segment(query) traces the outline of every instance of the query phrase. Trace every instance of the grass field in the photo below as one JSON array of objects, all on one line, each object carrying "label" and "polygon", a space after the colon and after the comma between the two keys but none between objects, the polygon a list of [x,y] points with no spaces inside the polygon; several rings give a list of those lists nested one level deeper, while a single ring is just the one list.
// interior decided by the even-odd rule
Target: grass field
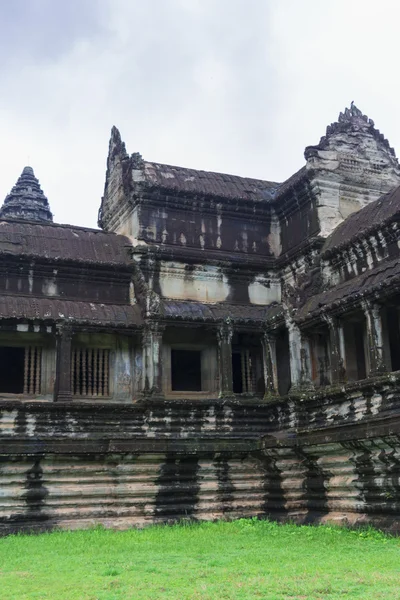
[{"label": "grass field", "polygon": [[0,539],[0,599],[103,600],[184,599],[252,599],[261,598],[270,600],[363,599],[400,599],[400,538],[391,538],[373,530],[353,531],[328,527],[301,527],[254,520],[240,520],[232,523],[226,522],[154,527],[122,532],[99,529],[74,532],[57,532],[33,536],[18,535]]}]

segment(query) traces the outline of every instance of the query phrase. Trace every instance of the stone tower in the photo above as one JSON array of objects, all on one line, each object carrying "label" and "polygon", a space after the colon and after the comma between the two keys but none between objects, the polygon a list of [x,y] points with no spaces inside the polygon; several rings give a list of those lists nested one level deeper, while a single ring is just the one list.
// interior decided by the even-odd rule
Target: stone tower
[{"label": "stone tower", "polygon": [[15,185],[5,199],[3,205],[0,210],[0,218],[5,219],[20,219],[32,221],[47,222],[52,222],[53,218],[47,198],[42,191],[38,180],[35,176],[32,167],[26,166]]},{"label": "stone tower", "polygon": [[320,226],[320,235],[327,237],[344,220],[352,213],[357,211],[400,184],[400,167],[394,151],[385,137],[375,126],[374,122],[359,110],[352,101],[350,108],[339,114],[338,121],[327,127],[326,133],[317,146],[310,146],[305,149],[306,168],[312,175],[311,185],[313,193],[317,199],[317,207]]}]

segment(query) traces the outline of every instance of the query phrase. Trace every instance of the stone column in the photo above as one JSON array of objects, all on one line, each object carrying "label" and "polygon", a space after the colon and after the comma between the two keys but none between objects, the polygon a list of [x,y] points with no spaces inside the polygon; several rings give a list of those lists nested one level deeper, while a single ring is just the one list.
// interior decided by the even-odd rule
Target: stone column
[{"label": "stone column", "polygon": [[143,331],[142,338],[142,350],[143,354],[142,367],[142,393],[147,396],[156,396],[163,397],[162,382],[162,362],[161,358],[162,344],[162,339],[164,328],[157,323],[147,323]]},{"label": "stone column", "polygon": [[290,365],[291,383],[290,392],[295,392],[299,390],[301,386],[301,373],[302,369],[301,360],[301,346],[302,348],[300,330],[290,318],[286,322],[288,331],[289,345],[289,355]]},{"label": "stone column", "polygon": [[310,341],[308,337],[300,331],[301,343],[300,353],[301,365],[301,370],[300,379],[301,389],[305,390],[310,390],[314,389],[312,378],[311,367],[311,354]]},{"label": "stone column", "polygon": [[276,338],[271,332],[264,332],[261,338],[261,341],[263,353],[263,367],[265,387],[265,399],[278,394],[278,380],[276,354]]},{"label": "stone column", "polygon": [[230,320],[226,320],[217,330],[219,364],[220,393],[219,394],[220,398],[227,397],[231,397],[233,394],[232,358],[232,346],[233,328]]},{"label": "stone column", "polygon": [[381,307],[376,303],[366,301],[362,304],[366,320],[367,338],[367,343],[369,362],[369,376],[379,375],[387,371],[384,354],[384,350],[383,329],[380,311]]},{"label": "stone column", "polygon": [[288,330],[291,384],[289,393],[293,393],[305,391],[313,388],[310,369],[310,353],[308,340],[302,334],[299,328],[290,317],[287,317],[286,324]]},{"label": "stone column", "polygon": [[56,377],[54,393],[54,401],[72,401],[71,376],[71,361],[72,333],[71,329],[64,327],[57,328],[56,349]]},{"label": "stone column", "polygon": [[344,336],[343,327],[339,319],[328,315],[324,315],[324,319],[327,324],[329,329],[330,345],[330,366],[331,370],[332,384],[344,383],[346,380],[345,353]]}]

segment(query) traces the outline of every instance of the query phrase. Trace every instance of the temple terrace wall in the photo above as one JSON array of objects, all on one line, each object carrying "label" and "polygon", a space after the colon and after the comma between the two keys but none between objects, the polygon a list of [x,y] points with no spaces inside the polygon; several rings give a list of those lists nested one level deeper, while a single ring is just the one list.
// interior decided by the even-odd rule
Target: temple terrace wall
[{"label": "temple terrace wall", "polygon": [[395,530],[400,510],[400,420],[397,416],[400,402],[400,378],[392,374],[354,386],[350,385],[306,396],[294,396],[269,403],[206,401],[148,401],[134,405],[94,405],[79,403],[65,403],[2,401],[0,409],[0,530],[3,534],[26,529],[79,528],[98,523],[120,528],[183,519],[234,518],[253,515],[304,522],[370,523]]}]

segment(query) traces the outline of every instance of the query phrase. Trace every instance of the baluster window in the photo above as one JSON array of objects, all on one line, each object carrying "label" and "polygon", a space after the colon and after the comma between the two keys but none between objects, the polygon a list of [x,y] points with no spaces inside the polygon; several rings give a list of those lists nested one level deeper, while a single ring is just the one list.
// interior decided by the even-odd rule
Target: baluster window
[{"label": "baluster window", "polygon": [[105,397],[110,395],[109,371],[110,353],[110,349],[86,348],[74,348],[72,352],[71,371],[71,376],[73,395],[85,397]]}]

